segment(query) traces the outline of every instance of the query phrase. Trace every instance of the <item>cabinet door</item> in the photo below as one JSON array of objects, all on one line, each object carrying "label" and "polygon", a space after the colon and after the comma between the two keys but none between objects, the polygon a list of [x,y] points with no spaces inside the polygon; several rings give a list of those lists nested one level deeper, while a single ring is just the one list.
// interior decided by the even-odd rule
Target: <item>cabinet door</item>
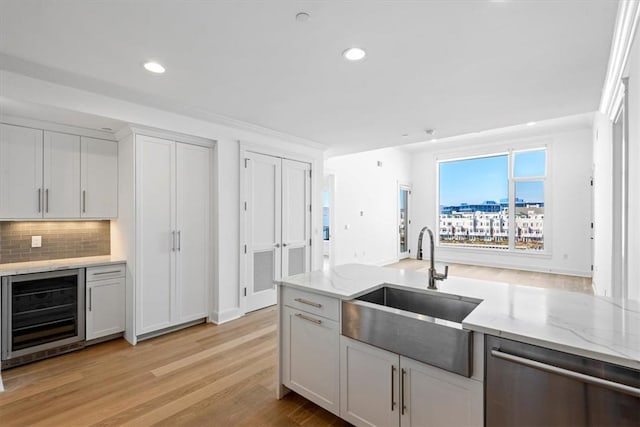
[{"label": "cabinet door", "polygon": [[209,266],[210,224],[210,150],[205,147],[176,143],[176,198],[177,202],[176,285],[176,322],[184,322],[206,317],[208,306],[207,302],[210,279]]},{"label": "cabinet door", "polygon": [[340,371],[339,362],[339,323],[286,306],[283,311],[283,333],[284,339],[283,364],[284,382],[286,386],[331,412],[339,416],[339,375]]},{"label": "cabinet door", "polygon": [[176,246],[174,215],[175,197],[175,166],[174,157],[175,142],[146,136],[136,136],[136,143],[136,318],[136,334],[139,335],[171,326],[173,309],[172,305],[175,300],[174,289],[175,258],[174,254]]},{"label": "cabinet door", "polygon": [[125,278],[118,278],[91,282],[87,282],[86,293],[86,339],[89,340],[106,336],[124,331],[125,315]]},{"label": "cabinet door", "polygon": [[344,420],[359,426],[398,426],[400,421],[399,409],[399,356],[345,337],[340,336],[341,360],[340,366],[341,374],[341,385],[340,394],[341,402],[340,415]]},{"label": "cabinet door", "polygon": [[117,142],[81,137],[81,218],[116,218],[118,214],[118,157],[118,147]]},{"label": "cabinet door", "polygon": [[311,178],[310,174],[311,164],[290,160],[282,159],[282,275],[288,276],[307,272],[311,270],[311,252],[310,248],[311,228]]},{"label": "cabinet door", "polygon": [[42,189],[43,179],[42,175],[43,157],[43,132],[39,130],[16,126],[0,124],[0,219],[33,219],[42,217]]},{"label": "cabinet door", "polygon": [[401,416],[401,427],[458,426],[483,426],[483,383],[411,360],[401,356]]},{"label": "cabinet door", "polygon": [[44,218],[80,218],[80,136],[44,131]]}]

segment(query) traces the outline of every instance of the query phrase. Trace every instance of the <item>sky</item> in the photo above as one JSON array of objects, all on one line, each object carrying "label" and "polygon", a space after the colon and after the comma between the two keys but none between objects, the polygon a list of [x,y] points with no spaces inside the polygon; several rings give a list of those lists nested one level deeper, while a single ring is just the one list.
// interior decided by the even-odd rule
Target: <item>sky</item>
[{"label": "sky", "polygon": [[[501,199],[508,199],[508,154],[499,156],[478,158],[440,163],[440,205],[445,206],[459,205],[463,203],[472,204],[480,204],[486,201],[494,201],[499,203]],[[545,151],[529,151],[515,154],[514,175],[522,177],[527,176],[540,176],[545,174]],[[543,201],[543,182],[520,182],[516,184],[516,197],[532,202]]]}]

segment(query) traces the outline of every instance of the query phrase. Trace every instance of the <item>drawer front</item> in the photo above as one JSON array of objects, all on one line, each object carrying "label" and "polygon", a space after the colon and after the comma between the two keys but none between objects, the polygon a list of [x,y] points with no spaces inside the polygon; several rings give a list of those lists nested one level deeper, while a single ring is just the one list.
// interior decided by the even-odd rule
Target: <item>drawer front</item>
[{"label": "drawer front", "polygon": [[340,303],[339,299],[287,287],[282,286],[284,304],[291,307],[313,314],[327,318],[335,321],[339,321]]},{"label": "drawer front", "polygon": [[124,277],[125,275],[125,264],[113,264],[111,265],[107,265],[95,267],[90,267],[86,268],[86,281],[92,281],[115,278]]}]

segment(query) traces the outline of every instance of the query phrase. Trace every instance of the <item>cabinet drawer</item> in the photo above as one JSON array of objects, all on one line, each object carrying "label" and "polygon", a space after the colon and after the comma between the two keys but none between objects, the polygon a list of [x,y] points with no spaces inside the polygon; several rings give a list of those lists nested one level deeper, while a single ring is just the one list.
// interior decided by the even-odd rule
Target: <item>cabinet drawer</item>
[{"label": "cabinet drawer", "polygon": [[340,303],[339,299],[287,287],[282,286],[284,304],[291,307],[336,321],[339,321]]},{"label": "cabinet drawer", "polygon": [[95,267],[90,267],[86,268],[86,280],[87,282],[91,281],[123,277],[125,276],[125,264],[113,264],[111,265],[107,265]]}]

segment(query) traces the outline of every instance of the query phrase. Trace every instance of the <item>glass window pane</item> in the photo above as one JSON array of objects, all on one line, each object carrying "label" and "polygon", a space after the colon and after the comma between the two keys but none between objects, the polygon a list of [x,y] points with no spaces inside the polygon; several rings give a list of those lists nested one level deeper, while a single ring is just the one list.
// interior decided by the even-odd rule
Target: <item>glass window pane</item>
[{"label": "glass window pane", "polygon": [[545,176],[546,172],[546,150],[542,150],[519,152],[514,153],[514,177],[530,177]]},{"label": "glass window pane", "polygon": [[439,236],[440,244],[479,247],[486,247],[508,249],[508,154],[495,156],[444,162],[439,163],[440,226]]},{"label": "glass window pane", "polygon": [[515,182],[515,190],[516,232],[515,241],[516,249],[527,250],[544,250],[544,181]]},{"label": "glass window pane", "polygon": [[399,213],[400,219],[399,229],[400,249],[400,253],[405,253],[408,251],[407,232],[407,225],[408,217],[407,219],[408,205],[408,190],[402,189],[401,188],[400,193],[399,207],[400,211]]},{"label": "glass window pane", "polygon": [[323,194],[323,240],[330,240],[330,193],[326,191]]}]

